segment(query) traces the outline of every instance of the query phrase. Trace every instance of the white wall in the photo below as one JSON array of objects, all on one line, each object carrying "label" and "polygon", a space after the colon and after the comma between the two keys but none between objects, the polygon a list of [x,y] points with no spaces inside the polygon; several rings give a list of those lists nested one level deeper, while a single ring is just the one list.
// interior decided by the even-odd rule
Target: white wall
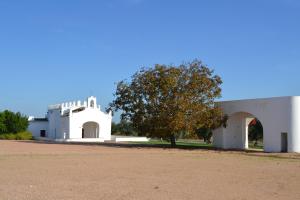
[{"label": "white wall", "polygon": [[40,137],[40,130],[46,130],[46,138],[48,135],[48,121],[31,121],[29,122],[28,131],[30,131],[32,133],[33,137]]},{"label": "white wall", "polygon": [[94,122],[98,123],[99,127],[99,138],[102,138],[106,140],[110,140],[111,134],[111,123],[112,117],[108,114],[106,114],[102,112],[97,109],[89,108],[84,109],[86,110],[76,113],[72,113],[70,116],[70,139],[75,139],[82,138],[82,132],[83,124],[87,122]]},{"label": "white wall", "polygon": [[[258,99],[248,100],[226,101],[219,103],[225,114],[229,115],[228,127],[218,129],[213,132],[214,142],[214,146],[222,148],[237,148],[242,149],[246,147],[241,142],[241,137],[245,137],[246,117],[255,117],[259,119],[263,126],[264,136],[264,150],[267,152],[281,152],[281,132],[288,132],[288,152],[300,152],[300,124],[299,126],[300,118],[300,97],[278,97],[276,98]],[[238,115],[238,113],[247,113],[244,115]],[[241,128],[238,130],[239,125]]]},{"label": "white wall", "polygon": [[[101,111],[99,106],[95,97],[89,97],[82,105],[80,101],[75,102],[71,102],[60,104],[51,105],[48,107],[48,111],[47,115],[48,121],[47,123],[40,123],[37,121],[30,121],[30,128],[34,133],[36,135],[40,136],[40,130],[47,130],[47,137],[50,139],[82,139],[82,132],[83,124],[87,122],[96,122],[99,126],[99,131],[98,138],[105,140],[111,140],[111,129],[112,117],[111,113],[107,114]],[[77,110],[82,109],[84,110],[77,112],[73,112],[73,110]]]},{"label": "white wall", "polygon": [[61,114],[60,109],[55,109],[53,110],[49,110],[47,116],[49,123],[49,128],[48,126],[49,133],[48,138],[52,138],[53,139],[58,138],[62,138],[61,131]]},{"label": "white wall", "polygon": [[55,139],[68,139],[69,137],[69,117],[65,116],[60,118],[61,122],[61,132],[60,136],[62,137],[58,137]]},{"label": "white wall", "polygon": [[[110,140],[111,138],[111,129],[112,117],[111,113],[107,114],[103,112],[101,112],[100,107],[101,106],[97,106],[97,102],[95,97],[91,97],[89,98],[88,98],[86,102],[87,102],[86,106],[84,110],[79,112],[70,112],[69,121],[69,125],[70,129],[69,131],[70,135],[69,138],[72,139],[77,139],[82,138],[82,132],[83,124],[87,122],[94,122],[98,124],[99,126],[99,138],[101,138],[105,140]],[[94,106],[92,108],[91,102],[93,101],[94,102]]]}]

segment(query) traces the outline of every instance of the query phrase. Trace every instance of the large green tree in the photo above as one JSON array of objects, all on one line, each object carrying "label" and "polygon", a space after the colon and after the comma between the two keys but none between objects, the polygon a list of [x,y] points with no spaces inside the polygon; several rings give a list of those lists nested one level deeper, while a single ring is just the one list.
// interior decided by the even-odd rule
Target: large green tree
[{"label": "large green tree", "polygon": [[139,135],[145,135],[149,137],[161,137],[166,139],[170,139],[172,146],[175,146],[175,138],[178,133],[185,131],[194,134],[196,130],[202,127],[211,128],[223,120],[222,111],[215,105],[215,99],[221,97],[221,90],[220,86],[222,83],[222,79],[200,61],[196,60],[190,63],[186,63],[179,66],[156,65],[152,68],[142,69],[133,75],[131,82],[122,81],[117,84],[117,88],[115,94],[115,99],[110,105],[110,109],[114,111],[122,110],[121,119],[131,121],[135,129]]}]

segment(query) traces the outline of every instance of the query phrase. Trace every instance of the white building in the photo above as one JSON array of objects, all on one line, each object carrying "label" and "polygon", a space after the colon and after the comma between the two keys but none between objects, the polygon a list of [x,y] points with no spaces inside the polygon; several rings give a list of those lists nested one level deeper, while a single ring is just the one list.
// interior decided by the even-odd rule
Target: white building
[{"label": "white building", "polygon": [[228,119],[226,128],[222,127],[213,131],[213,143],[215,147],[226,149],[248,149],[248,125],[255,117],[260,121],[263,127],[263,137],[264,151],[269,152],[300,152],[300,96],[294,96],[292,97],[283,97],[260,99],[247,100],[227,101],[220,102],[220,105],[224,113],[228,115]]},{"label": "white building", "polygon": [[92,96],[82,103],[80,101],[74,102],[70,102],[48,106],[48,110],[47,114],[45,118],[35,118],[31,117],[29,120],[29,126],[28,130],[32,133],[35,138],[42,138],[60,141],[100,141],[111,140],[111,130],[112,116],[111,112],[107,114],[101,111],[99,106],[95,97]]}]

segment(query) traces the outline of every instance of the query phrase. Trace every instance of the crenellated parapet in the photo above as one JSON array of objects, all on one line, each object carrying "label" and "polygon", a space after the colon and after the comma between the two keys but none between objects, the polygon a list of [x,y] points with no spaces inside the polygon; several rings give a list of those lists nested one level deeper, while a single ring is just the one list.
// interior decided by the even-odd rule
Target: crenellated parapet
[{"label": "crenellated parapet", "polygon": [[99,105],[97,105],[97,101],[96,97],[92,96],[90,97],[89,97],[84,101],[79,101],[81,100],[75,101],[65,102],[60,104],[56,104],[48,106],[48,111],[55,110],[60,110],[61,114],[63,115],[67,113],[69,113],[74,110],[81,109],[96,109],[101,110],[101,106]]}]

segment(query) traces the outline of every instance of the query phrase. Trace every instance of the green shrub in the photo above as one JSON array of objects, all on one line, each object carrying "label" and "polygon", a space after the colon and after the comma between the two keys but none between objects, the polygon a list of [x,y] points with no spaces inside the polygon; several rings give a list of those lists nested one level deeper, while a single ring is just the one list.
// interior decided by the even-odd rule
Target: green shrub
[{"label": "green shrub", "polygon": [[8,133],[4,134],[2,134],[0,135],[0,139],[10,140],[14,140],[16,138],[16,134]]},{"label": "green shrub", "polygon": [[29,124],[28,121],[28,117],[24,115],[23,115],[19,112],[15,113],[11,111],[7,110],[0,112],[0,134],[13,133],[17,133],[21,132],[26,131],[27,128]]},{"label": "green shrub", "polygon": [[26,131],[22,132],[16,133],[12,133],[0,134],[0,139],[11,140],[31,140],[32,138],[32,134],[30,132]]},{"label": "green shrub", "polygon": [[31,132],[25,131],[24,132],[20,132],[16,134],[16,140],[29,140],[33,139]]}]

